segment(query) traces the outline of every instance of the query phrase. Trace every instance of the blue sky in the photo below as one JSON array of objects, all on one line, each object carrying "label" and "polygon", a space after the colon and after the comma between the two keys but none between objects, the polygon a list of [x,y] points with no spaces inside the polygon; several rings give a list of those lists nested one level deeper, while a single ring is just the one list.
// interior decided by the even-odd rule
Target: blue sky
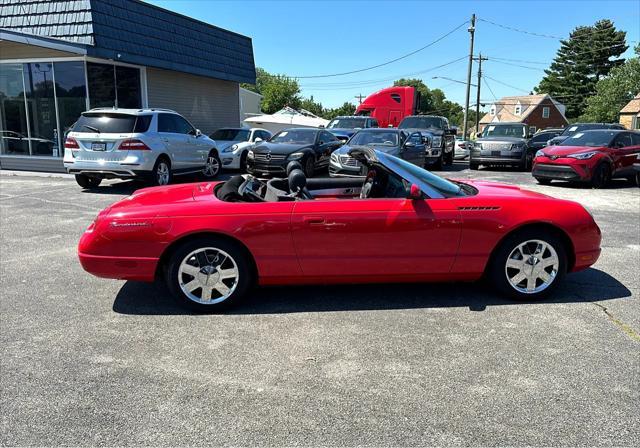
[{"label": "blue sky", "polygon": [[[640,0],[610,1],[393,1],[262,1],[150,0],[154,4],[251,37],[253,42],[256,65],[270,72],[298,76],[339,73],[371,66],[391,60],[425,46],[460,25],[475,12],[478,18],[539,34],[566,37],[575,26],[590,25],[602,18],[612,19],[619,29],[627,31],[628,56],[632,56],[632,48],[640,39]],[[356,95],[366,95],[392,84],[392,80],[403,76],[421,78],[431,88],[441,88],[449,99],[464,104],[465,85],[433,76],[465,81],[468,63],[464,59],[441,68],[433,68],[468,55],[469,42],[465,25],[444,39],[423,51],[389,65],[352,75],[317,79],[299,79],[304,94],[322,102],[325,107],[335,107],[347,100],[357,104]],[[483,72],[488,76],[482,87],[482,99],[489,101],[495,97],[525,94],[537,84],[543,75],[542,71],[553,58],[560,44],[557,39],[534,36],[501,28],[480,20],[477,24],[475,53],[482,52],[484,56],[533,62],[521,62],[490,60],[483,63]]]}]

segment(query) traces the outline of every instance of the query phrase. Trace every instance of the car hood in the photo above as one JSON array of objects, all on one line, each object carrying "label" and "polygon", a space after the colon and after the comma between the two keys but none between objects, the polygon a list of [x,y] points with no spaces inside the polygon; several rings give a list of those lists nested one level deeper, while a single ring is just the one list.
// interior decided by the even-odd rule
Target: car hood
[{"label": "car hood", "polygon": [[268,142],[266,143],[262,143],[254,148],[253,151],[256,153],[265,153],[269,152],[273,154],[290,154],[294,152],[302,149],[311,148],[314,144],[286,144],[272,143]]},{"label": "car hood", "polygon": [[216,142],[218,150],[222,150],[226,149],[235,144],[242,143],[245,141],[238,141],[216,140]]},{"label": "car hood", "polygon": [[600,147],[578,146],[551,146],[544,149],[543,152],[547,155],[563,156],[571,154],[585,153],[586,152],[601,151],[606,148]]},{"label": "car hood", "polygon": [[512,137],[500,136],[496,136],[494,137],[485,137],[477,139],[476,142],[480,143],[485,142],[497,142],[518,143],[525,143],[527,140],[524,138]]},{"label": "car hood", "polygon": [[350,128],[332,128],[330,129],[326,129],[330,132],[336,134],[343,135],[347,135],[351,136],[352,135],[360,129]]},{"label": "car hood", "polygon": [[550,196],[544,194],[521,188],[519,186],[490,181],[476,180],[460,179],[459,182],[468,184],[478,189],[478,196],[491,196],[495,197],[498,196],[503,197],[508,196],[516,199],[521,198],[550,198]]},{"label": "car hood", "polygon": [[443,129],[432,127],[428,127],[430,128],[398,128],[410,133],[415,132],[430,133],[433,135],[441,136],[445,134],[445,132]]}]

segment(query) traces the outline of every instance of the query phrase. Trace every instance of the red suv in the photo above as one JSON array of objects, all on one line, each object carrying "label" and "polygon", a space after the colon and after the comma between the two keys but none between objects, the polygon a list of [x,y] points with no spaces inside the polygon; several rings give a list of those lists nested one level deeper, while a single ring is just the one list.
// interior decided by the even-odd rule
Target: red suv
[{"label": "red suv", "polygon": [[626,178],[633,180],[635,176],[633,165],[640,150],[640,133],[620,130],[591,130],[579,132],[563,141],[560,146],[549,146],[538,151],[534,157],[532,175],[541,184],[549,184],[553,179],[580,182],[589,182],[595,188],[601,188],[606,186],[612,178]]}]

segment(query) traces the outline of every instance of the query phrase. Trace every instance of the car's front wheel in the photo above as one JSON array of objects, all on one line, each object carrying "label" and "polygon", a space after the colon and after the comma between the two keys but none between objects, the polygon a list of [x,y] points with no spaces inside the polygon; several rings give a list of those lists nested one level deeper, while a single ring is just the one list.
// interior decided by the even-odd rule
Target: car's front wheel
[{"label": "car's front wheel", "polygon": [[601,162],[596,168],[592,176],[591,183],[592,187],[596,189],[606,188],[609,184],[611,180],[611,171],[610,166],[605,162]]},{"label": "car's front wheel", "polygon": [[454,155],[453,150],[451,152],[447,153],[445,153],[444,158],[444,164],[447,166],[449,166],[453,164],[454,159]]},{"label": "car's front wheel", "polygon": [[84,189],[88,189],[97,188],[101,183],[102,179],[95,177],[89,176],[82,174],[75,175],[75,179],[79,186]]},{"label": "car's front wheel", "polygon": [[304,173],[307,178],[309,178],[313,177],[315,170],[315,160],[313,156],[309,155],[306,159],[304,163]]},{"label": "car's front wheel", "polygon": [[553,291],[561,281],[566,273],[567,267],[567,258],[566,251],[561,239],[551,232],[533,229],[529,229],[508,236],[496,251],[491,260],[488,273],[492,284],[506,295],[519,300],[537,300],[545,297]]},{"label": "car's front wheel", "polygon": [[216,177],[219,173],[221,169],[221,161],[216,151],[212,150],[209,154],[207,158],[205,166],[203,170],[204,177],[208,179],[212,179]]},{"label": "car's front wheel", "polygon": [[227,240],[215,237],[202,237],[187,242],[178,247],[173,253],[167,266],[166,277],[167,284],[172,294],[180,304],[198,312],[219,312],[237,304],[246,294],[255,281],[254,271],[242,248],[236,244]]}]

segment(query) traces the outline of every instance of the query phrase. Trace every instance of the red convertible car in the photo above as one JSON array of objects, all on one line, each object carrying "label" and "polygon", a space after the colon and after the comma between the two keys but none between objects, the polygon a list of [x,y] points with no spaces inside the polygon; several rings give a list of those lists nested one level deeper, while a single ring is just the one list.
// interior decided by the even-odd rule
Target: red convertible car
[{"label": "red convertible car", "polygon": [[371,149],[353,148],[349,155],[368,167],[366,179],[308,179],[292,162],[287,178],[277,178],[264,182],[251,176],[236,176],[225,182],[214,182],[142,189],[102,211],[81,237],[78,256],[85,270],[100,277],[147,281],[163,276],[171,293],[184,305],[200,311],[219,311],[239,302],[254,285],[453,281],[475,281],[485,275],[499,291],[516,299],[536,300],[549,294],[567,273],[584,269],[596,262],[600,253],[601,232],[589,212],[578,203],[560,200],[513,186],[481,181],[448,181],[401,159]]}]

